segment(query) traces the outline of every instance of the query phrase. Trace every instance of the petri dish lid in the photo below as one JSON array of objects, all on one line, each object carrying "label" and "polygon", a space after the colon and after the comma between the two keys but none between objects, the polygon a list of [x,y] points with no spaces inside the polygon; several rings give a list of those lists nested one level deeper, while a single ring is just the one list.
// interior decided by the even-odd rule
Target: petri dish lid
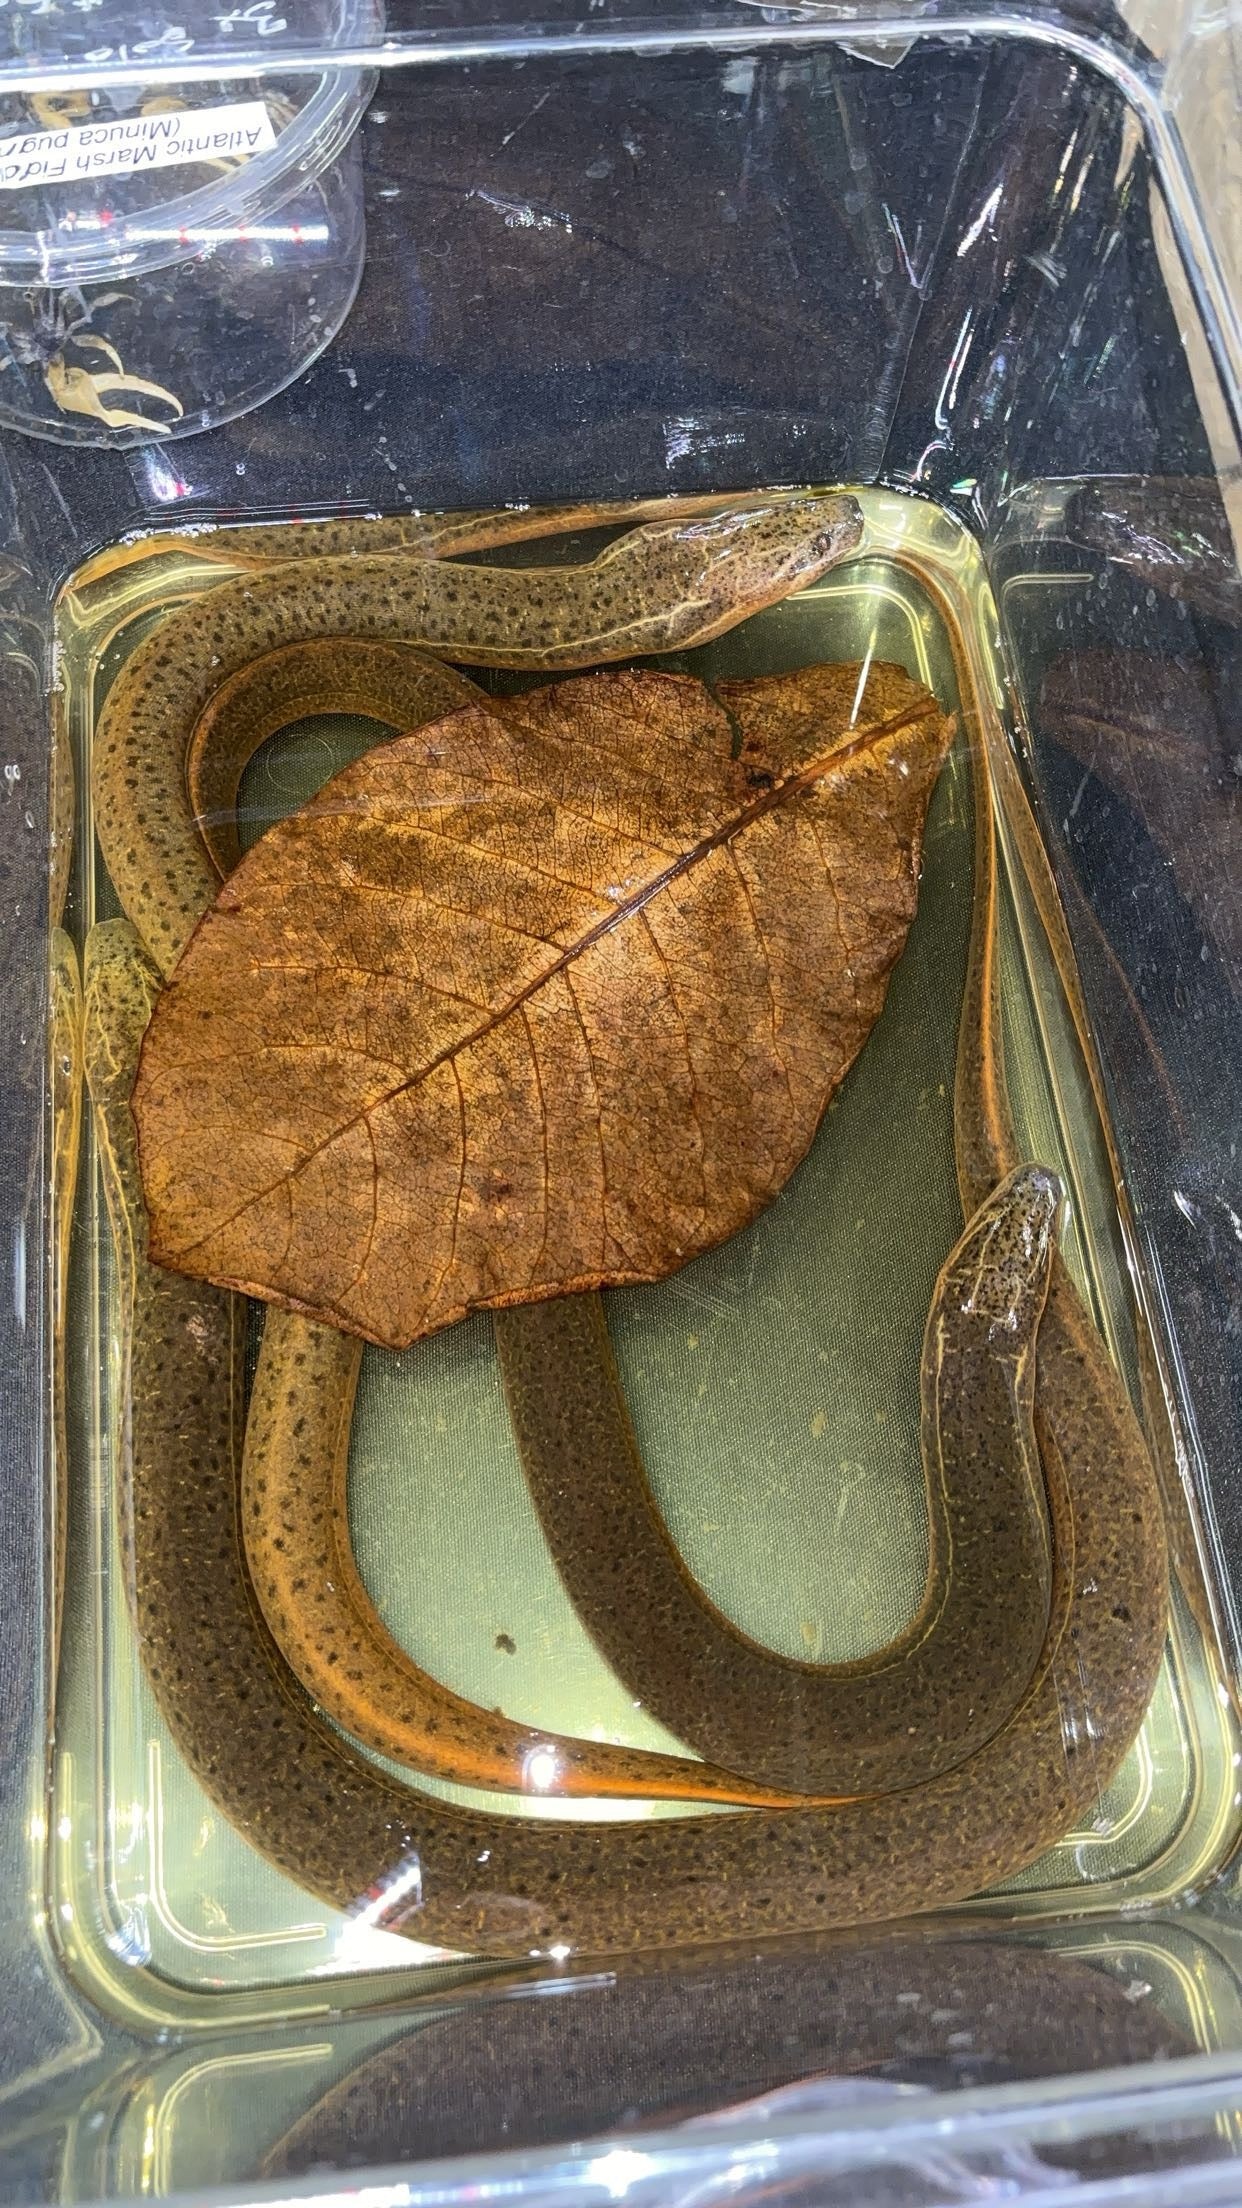
[{"label": "petri dish lid", "polygon": [[[280,75],[280,51],[288,36],[321,43],[325,53],[372,44],[382,30],[380,0],[173,0],[169,18],[135,0],[0,0],[0,75],[20,57],[28,81],[31,68],[97,67],[99,78],[89,91],[0,91],[0,286],[77,288],[210,252],[267,219],[334,160],[353,131],[375,79],[357,68]],[[244,47],[271,39],[271,74],[229,81],[145,84],[143,70],[220,48],[233,32]],[[115,82],[115,71],[133,61],[133,81]]]}]

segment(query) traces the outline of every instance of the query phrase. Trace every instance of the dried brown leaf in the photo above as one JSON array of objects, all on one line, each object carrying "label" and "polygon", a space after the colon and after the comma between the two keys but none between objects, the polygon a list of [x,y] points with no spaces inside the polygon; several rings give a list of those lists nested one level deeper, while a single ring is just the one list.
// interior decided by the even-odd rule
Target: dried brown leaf
[{"label": "dried brown leaf", "polygon": [[399,1348],[473,1310],[665,1275],[747,1223],[788,1179],[874,1020],[915,909],[922,820],[952,730],[931,696],[897,667],[815,666],[793,674],[717,686],[661,672],[605,672],[456,713],[366,754],[258,843],[220,892],[161,997],[144,1048],[134,1101],[156,1261],[292,1307]]}]

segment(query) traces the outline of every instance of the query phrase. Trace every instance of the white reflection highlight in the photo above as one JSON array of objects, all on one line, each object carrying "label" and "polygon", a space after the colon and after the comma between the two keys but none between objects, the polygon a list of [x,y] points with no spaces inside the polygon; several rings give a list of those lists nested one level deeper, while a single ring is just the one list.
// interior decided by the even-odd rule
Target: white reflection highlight
[{"label": "white reflection highlight", "polygon": [[555,1786],[559,1771],[559,1759],[556,1749],[546,1744],[530,1749],[523,1758],[523,1778],[525,1786],[533,1791],[546,1793]]},{"label": "white reflection highlight", "polygon": [[142,463],[151,496],[161,504],[170,504],[190,493],[190,484],[172,468],[165,459],[157,455],[154,448],[148,447],[143,450]]},{"label": "white reflection highlight", "polygon": [[849,717],[848,727],[853,728],[857,723],[857,719],[870,671],[876,643],[874,631],[867,647]]},{"label": "white reflection highlight", "polygon": [[369,1930],[379,1927],[397,1904],[411,1897],[421,1904],[422,1892],[421,1856],[414,1854],[403,1865],[381,1882],[368,1899],[351,1912],[353,1925]]},{"label": "white reflection highlight", "polygon": [[[898,220],[885,202],[883,208],[884,217],[893,239],[905,273],[909,282],[916,290],[921,289],[921,279],[916,273]],[[921,225],[920,232],[916,237],[916,248],[921,234]]]},{"label": "white reflection highlight", "polygon": [[586,2184],[599,2183],[612,2199],[622,2199],[633,2184],[647,2176],[652,2167],[651,2158],[645,2154],[628,2148],[616,2148],[587,2162],[584,2174]]},{"label": "white reflection highlight", "polygon": [[[300,246],[326,243],[330,230],[324,220],[304,222],[283,222],[225,223],[217,225],[174,225],[131,223],[126,232],[127,245],[152,243],[195,247],[253,243],[270,243]],[[78,230],[105,227],[82,216],[74,227]]]},{"label": "white reflection highlight", "polygon": [[970,348],[974,315],[969,307],[966,312],[946,370],[934,411],[934,426],[943,433],[950,428],[949,416],[956,401],[957,388]]},{"label": "white reflection highlight", "polygon": [[[350,2208],[400,2208],[414,2198],[413,2188],[406,2182],[348,2188],[344,2191],[280,2196],[268,2203],[268,2208],[339,2208],[343,2198],[350,2202]],[[472,2188],[476,2193],[483,2188]]]},{"label": "white reflection highlight", "polygon": [[961,258],[971,250],[986,228],[994,232],[994,218],[999,207],[1003,186],[998,182],[991,194],[987,198],[974,222],[968,228],[956,248],[956,257]]}]

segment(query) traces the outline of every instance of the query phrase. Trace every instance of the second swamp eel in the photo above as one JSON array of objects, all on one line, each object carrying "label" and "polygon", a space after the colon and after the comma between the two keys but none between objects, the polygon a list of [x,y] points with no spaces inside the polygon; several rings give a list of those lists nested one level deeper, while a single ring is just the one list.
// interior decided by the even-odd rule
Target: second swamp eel
[{"label": "second swamp eel", "polygon": [[[89,1057],[124,1263],[131,1388],[130,1449],[139,1632],[163,1708],[190,1763],[219,1805],[274,1860],[339,1905],[367,1891],[374,1920],[428,1939],[522,1952],[534,1941],[604,1946],[892,1915],[962,1895],[1026,1861],[1071,1824],[1119,1762],[1142,1717],[1163,1645],[1165,1574],[1159,1507],[1147,1455],[1119,1383],[1059,1260],[1040,1343],[1036,1411],[1057,1542],[1053,1619],[1031,1690],[1011,1722],[958,1773],[880,1802],[628,1828],[519,1824],[462,1813],[385,1779],[319,1721],[263,1632],[242,1561],[234,1467],[238,1432],[229,1298],[146,1267],[127,1098],[138,1042],[158,980],[127,929],[101,932],[89,962]],[[964,1050],[959,1096],[960,1177],[995,1183],[1005,1132],[981,1094],[995,1062],[994,1034],[983,1050]],[[981,820],[981,873],[993,890],[975,906],[974,1013],[996,1017],[988,980],[995,869],[990,811]],[[203,1370],[160,1353],[182,1307]],[[191,1557],[220,1630],[188,1616],[184,1598]],[[233,1719],[238,1701],[255,1705],[244,1749]]]}]

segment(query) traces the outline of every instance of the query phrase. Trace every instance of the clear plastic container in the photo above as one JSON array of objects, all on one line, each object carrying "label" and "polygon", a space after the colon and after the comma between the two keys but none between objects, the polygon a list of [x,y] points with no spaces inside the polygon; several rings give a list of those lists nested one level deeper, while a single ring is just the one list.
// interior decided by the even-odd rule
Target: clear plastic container
[{"label": "clear plastic container", "polygon": [[[4,526],[3,1139],[15,1287],[0,1322],[5,1433],[5,1916],[0,2153],[14,2199],[366,2193],[395,2203],[505,2189],[590,2202],[781,2193],[843,2201],[1233,2198],[1242,2043],[1238,1898],[1239,1272],[1239,893],[1236,205],[1212,135],[1232,26],[1205,14],[1159,57],[1117,18],[972,15],[849,20],[735,4],[716,13],[598,10],[584,22],[390,17],[381,49],[359,29],[207,23],[174,63],[143,56],[142,85],[211,83],[211,100],[381,76],[355,145],[366,187],[367,266],[357,305],[324,358],[263,408],[177,444],[85,453],[9,433],[0,445]],[[756,1223],[663,1282],[609,1291],[609,1326],[652,1488],[686,1564],[741,1630],[787,1657],[824,1663],[861,1657],[910,1618],[925,1572],[917,1432],[919,1342],[936,1273],[962,1222],[953,1164],[954,1078],[982,794],[996,831],[998,957],[1009,1090],[1023,1152],[1056,1167],[1070,1195],[1064,1254],[1157,1451],[1171,1562],[1169,1641],[1143,1727],[1117,1775],[1044,1855],[981,1895],[888,1925],[797,1925],[773,1939],[726,1892],[707,1939],[495,1942],[492,1954],[384,1928],[394,1885],[333,1911],[246,1840],[184,1763],[143,1670],[131,1619],[117,1273],[89,1111],[72,1202],[65,1202],[65,1068],[45,973],[54,924],[81,949],[119,906],[95,832],[91,769],[108,694],[159,624],[209,622],[211,590],[321,551],[415,550],[430,513],[583,504],[608,514],[486,555],[507,566],[583,560],[620,527],[617,501],[743,497],[772,485],[840,486],[859,501],[865,534],[846,563],[676,665],[713,683],[830,661],[898,664],[959,721],[929,812],[918,910],[879,1016],[805,1163]],[[367,1350],[350,1454],[350,1538],[371,1599],[414,1661],[471,1702],[561,1734],[676,1750],[600,1657],[562,1587],[522,1479],[485,1314],[396,1353]],[[258,754],[239,793],[246,843],[376,739],[373,723],[301,718]],[[12,95],[71,96],[86,64],[64,43],[15,64]],[[488,1816],[546,1817],[547,1802],[419,1781],[426,1794]],[[606,1837],[633,1803],[556,1804]],[[209,1558],[185,1557],[186,1610],[210,1594]],[[1092,1728],[1092,1688],[1065,1670],[1065,1708]],[[530,678],[469,670],[496,695]],[[225,1721],[245,1762],[242,1702]],[[681,1807],[646,1807],[654,1835]]]}]

